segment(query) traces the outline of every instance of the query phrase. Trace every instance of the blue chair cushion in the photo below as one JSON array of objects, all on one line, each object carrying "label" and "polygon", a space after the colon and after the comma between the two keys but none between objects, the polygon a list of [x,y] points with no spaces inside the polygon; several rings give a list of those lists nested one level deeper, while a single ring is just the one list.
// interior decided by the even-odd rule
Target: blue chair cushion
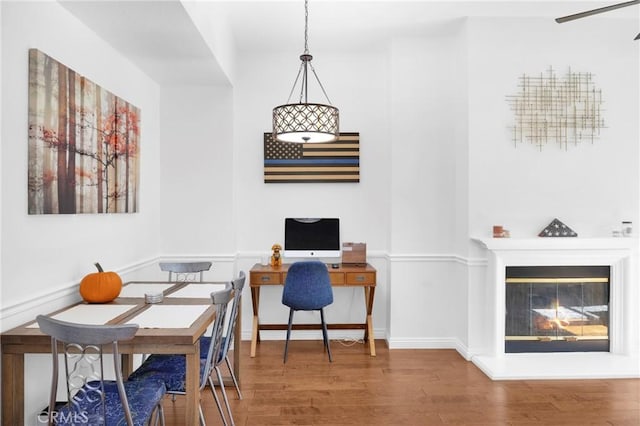
[{"label": "blue chair cushion", "polygon": [[[148,357],[141,366],[132,373],[129,377],[129,381],[133,381],[146,380],[150,378],[158,379],[163,381],[168,393],[176,392],[180,393],[185,391],[186,365],[186,357],[182,355],[153,354]],[[200,376],[201,378],[206,364],[206,354],[204,359],[200,358]]]},{"label": "blue chair cushion", "polygon": [[288,270],[282,296],[282,303],[294,310],[319,310],[333,303],[333,294],[329,274],[325,264],[318,261],[302,261],[293,263]]},{"label": "blue chair cushion", "polygon": [[[209,346],[211,342],[211,338],[207,336],[202,336],[200,339],[200,358],[206,360],[207,355]],[[215,364],[222,362],[222,349],[218,354],[217,359],[216,357]],[[226,341],[226,337],[221,338],[221,348],[224,348]]]},{"label": "blue chair cushion", "polygon": [[207,336],[202,336],[200,339],[200,358],[202,359],[206,359],[208,352],[209,347],[211,342],[211,338]]},{"label": "blue chair cushion", "polygon": [[[123,408],[115,381],[104,381],[105,401],[106,423],[102,419],[102,409],[100,399],[91,397],[92,389],[99,388],[99,382],[93,381],[86,384],[80,392],[86,392],[87,398],[77,399],[78,407],[72,407],[71,404],[67,404],[58,409],[54,424],[61,425],[77,425],[81,424],[92,425],[102,425],[113,426],[126,424]],[[139,381],[128,381],[124,383],[125,390],[132,416],[134,426],[144,426],[167,390],[161,380],[141,380]]]}]

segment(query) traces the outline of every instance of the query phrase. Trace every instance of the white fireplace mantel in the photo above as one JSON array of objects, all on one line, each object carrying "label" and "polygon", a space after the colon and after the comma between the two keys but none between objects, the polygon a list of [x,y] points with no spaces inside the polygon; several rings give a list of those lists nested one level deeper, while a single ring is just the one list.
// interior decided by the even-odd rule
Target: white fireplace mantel
[{"label": "white fireplace mantel", "polygon": [[635,238],[591,238],[569,237],[540,237],[536,238],[471,238],[489,250],[497,251],[518,250],[536,251],[545,250],[631,250],[639,241]]},{"label": "white fireplace mantel", "polygon": [[[510,379],[568,379],[640,377],[640,357],[638,353],[640,342],[640,317],[637,312],[640,300],[636,276],[638,239],[634,238],[618,238],[541,237],[537,238],[475,238],[471,239],[486,249],[488,262],[485,286],[488,304],[484,312],[483,323],[489,327],[487,353],[472,356],[472,361],[490,377],[495,380]],[[505,274],[507,266],[568,266],[598,265],[610,267],[610,352],[573,353],[505,353],[504,347],[505,333]]]}]

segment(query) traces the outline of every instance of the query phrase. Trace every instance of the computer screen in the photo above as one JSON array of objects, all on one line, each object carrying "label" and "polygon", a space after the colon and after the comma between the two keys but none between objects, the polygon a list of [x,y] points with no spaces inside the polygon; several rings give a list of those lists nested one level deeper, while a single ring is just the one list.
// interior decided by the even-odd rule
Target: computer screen
[{"label": "computer screen", "polygon": [[338,218],[285,218],[285,232],[284,257],[339,257],[341,254],[340,239],[340,226]]}]

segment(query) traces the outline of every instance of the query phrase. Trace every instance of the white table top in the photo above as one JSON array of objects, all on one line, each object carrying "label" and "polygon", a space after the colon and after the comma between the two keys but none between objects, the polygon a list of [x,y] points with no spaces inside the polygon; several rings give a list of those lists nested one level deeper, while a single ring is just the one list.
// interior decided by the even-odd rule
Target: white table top
[{"label": "white table top", "polygon": [[189,328],[193,323],[210,305],[153,305],[129,320],[126,324],[138,324],[140,328]]},{"label": "white table top", "polygon": [[176,284],[174,283],[131,283],[122,287],[122,289],[118,297],[145,297],[145,294],[150,293],[155,293],[162,292],[170,288]]},{"label": "white table top", "polygon": [[[97,325],[103,325],[115,318],[123,314],[129,310],[136,307],[137,305],[96,304],[79,304],[69,308],[52,316],[54,318],[63,321],[86,324]],[[37,322],[26,327],[31,328],[38,328]]]}]

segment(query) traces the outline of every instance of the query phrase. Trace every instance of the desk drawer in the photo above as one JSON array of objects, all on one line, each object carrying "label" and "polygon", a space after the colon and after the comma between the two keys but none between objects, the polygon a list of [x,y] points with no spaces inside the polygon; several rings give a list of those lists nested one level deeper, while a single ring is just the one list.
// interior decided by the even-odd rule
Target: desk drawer
[{"label": "desk drawer", "polygon": [[347,272],[346,275],[346,285],[353,284],[361,284],[359,285],[368,284],[375,284],[375,272]]},{"label": "desk drawer", "polygon": [[331,284],[334,285],[344,285],[345,283],[345,274],[340,272],[333,272],[329,272]]},{"label": "desk drawer", "polygon": [[250,274],[250,281],[252,285],[280,285],[284,283],[281,280],[281,274],[277,272],[273,273],[269,272],[256,272]]},{"label": "desk drawer", "polygon": [[[330,278],[330,281],[332,285],[344,285],[345,283],[344,273],[338,273],[334,272],[334,273],[330,272],[329,274]],[[283,285],[286,280],[286,273],[284,273],[283,276]]]}]

